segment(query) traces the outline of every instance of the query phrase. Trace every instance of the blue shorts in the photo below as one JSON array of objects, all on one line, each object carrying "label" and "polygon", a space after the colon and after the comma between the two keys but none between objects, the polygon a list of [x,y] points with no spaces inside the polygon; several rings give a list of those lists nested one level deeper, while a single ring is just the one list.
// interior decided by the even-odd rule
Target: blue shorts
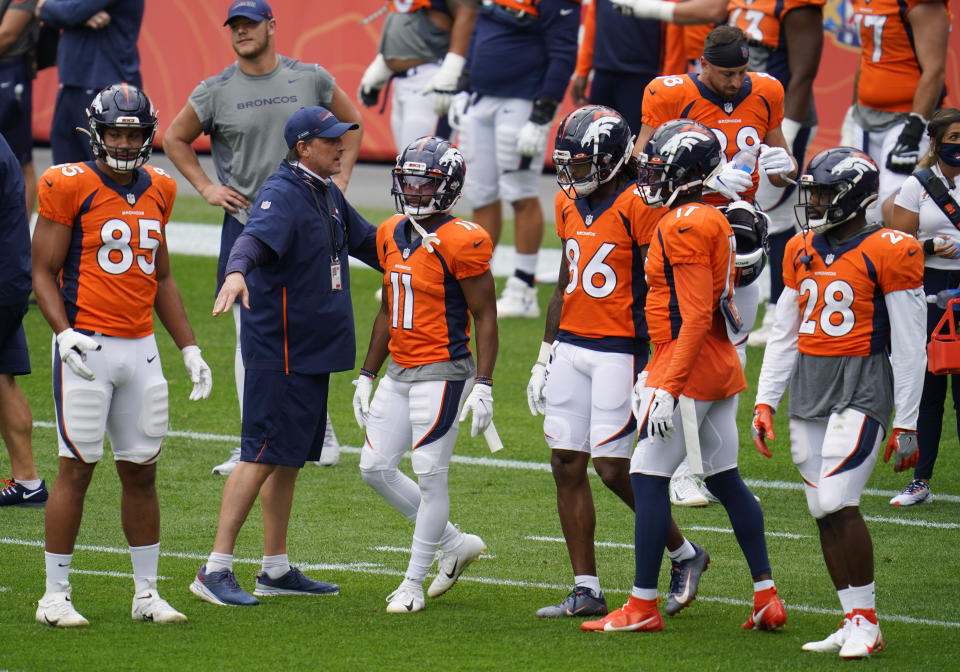
[{"label": "blue shorts", "polygon": [[32,81],[28,75],[26,65],[21,61],[0,65],[0,130],[20,164],[25,165],[32,161]]},{"label": "blue shorts", "polygon": [[230,214],[225,212],[222,226],[220,242],[220,247],[217,270],[217,283],[215,297],[219,292],[225,278],[225,271],[228,259],[232,248],[236,240],[243,231],[244,225]]},{"label": "blue shorts", "polygon": [[329,373],[313,375],[246,369],[245,374],[240,461],[301,467],[307,462],[319,459],[326,427],[327,404],[329,383]]},{"label": "blue shorts", "polygon": [[50,132],[50,140],[53,164],[88,161],[94,159],[88,135],[75,129],[89,129],[86,111],[98,91],[97,89],[87,89],[71,86],[62,86],[58,89]]},{"label": "blue shorts", "polygon": [[29,356],[22,320],[27,311],[27,304],[14,306],[0,306],[0,374],[26,375],[31,372]]},{"label": "blue shorts", "polygon": [[614,109],[622,115],[627,122],[633,134],[637,134],[642,124],[642,105],[643,95],[648,83],[656,77],[656,73],[629,73],[600,70],[595,70],[590,89],[589,102],[593,104],[605,105]]}]

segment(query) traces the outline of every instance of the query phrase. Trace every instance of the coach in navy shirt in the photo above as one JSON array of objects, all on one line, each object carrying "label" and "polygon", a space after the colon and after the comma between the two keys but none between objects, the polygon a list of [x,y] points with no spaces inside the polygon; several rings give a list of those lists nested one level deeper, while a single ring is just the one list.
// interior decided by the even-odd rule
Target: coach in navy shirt
[{"label": "coach in navy shirt", "polygon": [[298,109],[289,119],[283,133],[290,151],[278,170],[263,183],[246,225],[231,250],[224,283],[213,308],[214,315],[230,311],[238,296],[243,304],[241,338],[245,375],[240,462],[226,480],[214,550],[190,587],[197,596],[218,605],[256,605],[257,599],[238,586],[231,567],[236,536],[263,485],[264,560],[254,591],[256,595],[337,593],[337,586],[308,578],[288,563],[286,535],[296,477],[306,461],[318,460],[325,431],[329,373],[355,367],[355,337],[349,286],[348,254],[380,270],[376,252],[376,228],[353,210],[331,178],[340,171],[346,133],[359,125],[341,122],[325,107],[315,106]]}]

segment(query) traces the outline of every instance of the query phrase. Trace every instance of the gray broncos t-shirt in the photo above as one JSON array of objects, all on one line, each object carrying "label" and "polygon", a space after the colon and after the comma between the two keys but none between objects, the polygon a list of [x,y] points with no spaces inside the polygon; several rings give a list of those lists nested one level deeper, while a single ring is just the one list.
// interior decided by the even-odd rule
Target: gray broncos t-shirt
[{"label": "gray broncos t-shirt", "polygon": [[[300,108],[313,105],[330,106],[335,88],[335,79],[321,66],[280,56],[278,67],[267,75],[253,76],[243,73],[235,63],[197,85],[188,100],[200,120],[204,133],[210,136],[212,153],[218,180],[242,193],[252,204],[261,185],[277,168],[287,151],[282,131],[289,117]],[[245,225],[249,212],[241,211],[234,216]]]}]

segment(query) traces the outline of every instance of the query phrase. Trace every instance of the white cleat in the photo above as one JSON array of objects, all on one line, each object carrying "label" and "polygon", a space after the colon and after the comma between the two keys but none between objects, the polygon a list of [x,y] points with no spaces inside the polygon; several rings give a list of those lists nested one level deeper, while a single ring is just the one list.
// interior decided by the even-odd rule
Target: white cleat
[{"label": "white cleat", "polygon": [[160,597],[155,589],[148,589],[134,595],[131,613],[133,620],[142,621],[149,621],[162,624],[177,623],[183,623],[187,621],[187,617],[175,609],[165,600]]},{"label": "white cleat", "polygon": [[36,622],[54,627],[69,628],[89,627],[89,622],[74,607],[71,600],[71,586],[64,581],[57,584],[58,590],[54,592],[48,592],[37,602]]},{"label": "white cleat", "polygon": [[439,551],[437,576],[428,588],[427,594],[432,598],[438,597],[450,589],[457,581],[459,577],[467,567],[479,558],[488,548],[479,536],[471,534],[464,534],[461,543],[451,551]]},{"label": "white cleat", "polygon": [[708,505],[710,501],[704,494],[693,476],[688,474],[684,474],[678,475],[676,474],[671,478],[669,488],[670,496],[670,500],[673,505],[689,507],[703,507]]},{"label": "white cleat", "polygon": [[849,617],[850,623],[846,638],[838,653],[841,658],[848,659],[868,658],[875,651],[879,651],[884,647],[884,643],[879,626],[876,620],[875,612],[871,610],[865,613],[856,613],[861,610],[855,610]]},{"label": "white cleat", "polygon": [[406,580],[401,585],[386,598],[387,603],[386,612],[392,614],[405,614],[417,612],[424,608],[425,602],[422,587],[410,585]]},{"label": "white cleat", "polygon": [[507,279],[502,295],[497,301],[497,317],[514,317],[535,319],[540,317],[540,310],[537,299],[537,289],[528,285],[522,280],[513,275]]},{"label": "white cleat", "polygon": [[851,623],[849,619],[845,618],[838,629],[823,640],[807,642],[801,646],[802,651],[822,653],[838,653],[841,649],[847,638],[847,634]]},{"label": "white cleat", "polygon": [[933,497],[928,483],[918,479],[914,479],[904,490],[889,501],[890,505],[898,507],[912,506],[917,504],[928,503],[932,503]]},{"label": "white cleat", "polygon": [[219,464],[212,468],[212,473],[220,475],[229,475],[239,462],[241,448],[238,446],[231,450],[230,454],[227,460],[220,464]]}]

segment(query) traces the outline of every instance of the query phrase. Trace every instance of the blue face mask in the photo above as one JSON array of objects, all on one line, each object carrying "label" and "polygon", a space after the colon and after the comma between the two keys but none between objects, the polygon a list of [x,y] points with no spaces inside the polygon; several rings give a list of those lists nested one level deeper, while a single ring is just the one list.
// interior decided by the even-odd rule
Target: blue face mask
[{"label": "blue face mask", "polygon": [[951,167],[960,167],[960,143],[942,143],[939,150],[939,157],[945,164]]}]

